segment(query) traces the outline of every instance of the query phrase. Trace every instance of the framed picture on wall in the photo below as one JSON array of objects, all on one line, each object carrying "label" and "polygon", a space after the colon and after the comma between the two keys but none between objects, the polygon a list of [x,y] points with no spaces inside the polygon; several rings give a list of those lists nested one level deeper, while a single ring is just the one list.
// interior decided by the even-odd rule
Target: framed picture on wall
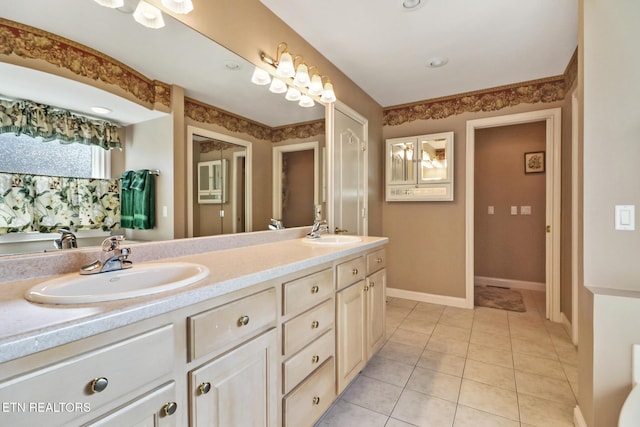
[{"label": "framed picture on wall", "polygon": [[524,153],[524,168],[525,174],[538,173],[545,173],[545,151],[540,151],[538,152],[532,152]]}]

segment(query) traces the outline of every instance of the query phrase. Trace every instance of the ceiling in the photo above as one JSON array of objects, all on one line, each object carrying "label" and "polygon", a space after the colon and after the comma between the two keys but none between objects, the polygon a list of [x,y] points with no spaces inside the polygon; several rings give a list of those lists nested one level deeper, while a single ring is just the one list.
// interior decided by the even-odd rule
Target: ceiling
[{"label": "ceiling", "polygon": [[[560,75],[564,72],[577,46],[578,30],[578,0],[423,0],[419,7],[411,11],[404,10],[401,0],[325,0],[321,2],[284,0],[259,0],[381,105],[385,107]],[[447,57],[449,62],[441,68],[429,68],[430,58]],[[336,94],[340,99],[340,88],[335,86]]]}]

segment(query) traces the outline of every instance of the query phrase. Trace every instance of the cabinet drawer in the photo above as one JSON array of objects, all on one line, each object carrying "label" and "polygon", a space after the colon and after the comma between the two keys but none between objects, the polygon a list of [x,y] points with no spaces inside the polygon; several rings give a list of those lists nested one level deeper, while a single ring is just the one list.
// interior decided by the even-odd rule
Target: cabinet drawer
[{"label": "cabinet drawer", "polygon": [[341,289],[364,278],[366,274],[364,257],[359,257],[340,264],[337,267],[337,290]]},{"label": "cabinet drawer", "polygon": [[[0,385],[0,401],[24,403],[27,407],[25,411],[18,410],[2,414],[2,424],[14,426],[31,426],[38,425],[55,426],[72,424],[74,419],[82,417],[86,418],[86,412],[96,413],[110,403],[144,387],[156,380],[171,373],[174,365],[174,333],[172,324],[99,349],[66,360],[51,366],[23,375]],[[84,405],[70,412],[63,407],[57,412],[36,409],[30,411],[30,405],[47,404],[55,405],[60,402],[76,405]]]},{"label": "cabinet drawer", "polygon": [[386,254],[385,249],[382,249],[366,255],[367,261],[367,276],[383,268],[385,268],[386,264]]},{"label": "cabinet drawer", "polygon": [[331,268],[300,278],[283,284],[283,315],[295,314],[307,308],[316,305],[334,293],[333,278],[333,272]]},{"label": "cabinet drawer", "polygon": [[320,305],[295,318],[288,321],[283,324],[283,354],[288,355],[295,353],[305,345],[314,340],[327,330],[333,327],[335,314],[334,299],[329,299]]},{"label": "cabinet drawer", "polygon": [[283,392],[286,394],[326,360],[334,355],[335,338],[333,329],[332,329],[310,344],[298,353],[283,363]]},{"label": "cabinet drawer", "polygon": [[273,288],[261,292],[226,304],[195,315],[188,318],[189,332],[189,341],[190,360],[196,359],[223,348],[229,348],[234,344],[238,344],[275,325],[276,313],[276,304],[275,289]]},{"label": "cabinet drawer", "polygon": [[110,414],[88,424],[87,427],[151,426],[158,427],[174,427],[179,425],[179,419],[177,411],[186,411],[186,408],[178,408],[176,401],[175,383],[172,382],[150,392]]},{"label": "cabinet drawer", "polygon": [[334,359],[332,357],[310,377],[284,399],[283,410],[284,427],[299,427],[312,426],[332,403],[335,397]]}]

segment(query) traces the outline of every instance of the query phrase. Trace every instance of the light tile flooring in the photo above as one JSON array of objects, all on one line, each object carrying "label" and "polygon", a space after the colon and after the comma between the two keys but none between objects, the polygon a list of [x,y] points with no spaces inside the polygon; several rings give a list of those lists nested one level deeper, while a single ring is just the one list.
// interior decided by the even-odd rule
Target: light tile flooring
[{"label": "light tile flooring", "polygon": [[563,326],[544,320],[544,292],[522,291],[527,311],[522,313],[477,307],[473,310],[455,308],[388,297],[386,322],[387,342],[320,420],[315,427],[381,427],[440,426],[455,427],[512,426],[517,427],[540,426],[546,427],[571,426],[577,391],[577,352]]}]

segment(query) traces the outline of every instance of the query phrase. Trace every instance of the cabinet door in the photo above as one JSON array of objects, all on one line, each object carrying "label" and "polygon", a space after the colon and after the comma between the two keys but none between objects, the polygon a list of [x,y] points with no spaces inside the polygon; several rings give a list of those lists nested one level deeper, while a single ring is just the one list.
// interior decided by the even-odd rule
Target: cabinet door
[{"label": "cabinet door", "polygon": [[386,141],[387,152],[386,161],[386,181],[388,185],[416,184],[417,173],[416,168],[416,162],[418,154],[418,149],[415,136],[407,138],[402,138],[390,139]]},{"label": "cabinet door", "polygon": [[277,405],[278,391],[277,387],[276,330],[272,329],[264,334],[194,370],[189,375],[189,380],[191,407],[191,427],[224,427],[239,426],[262,427],[276,427],[277,419]]},{"label": "cabinet door", "polygon": [[337,302],[337,353],[338,375],[338,395],[342,391],[364,366],[366,362],[365,331],[365,285],[366,281],[362,280],[336,294]]},{"label": "cabinet door", "polygon": [[367,278],[366,296],[367,304],[367,360],[371,358],[384,344],[385,332],[385,314],[386,274],[386,270],[382,269]]}]

